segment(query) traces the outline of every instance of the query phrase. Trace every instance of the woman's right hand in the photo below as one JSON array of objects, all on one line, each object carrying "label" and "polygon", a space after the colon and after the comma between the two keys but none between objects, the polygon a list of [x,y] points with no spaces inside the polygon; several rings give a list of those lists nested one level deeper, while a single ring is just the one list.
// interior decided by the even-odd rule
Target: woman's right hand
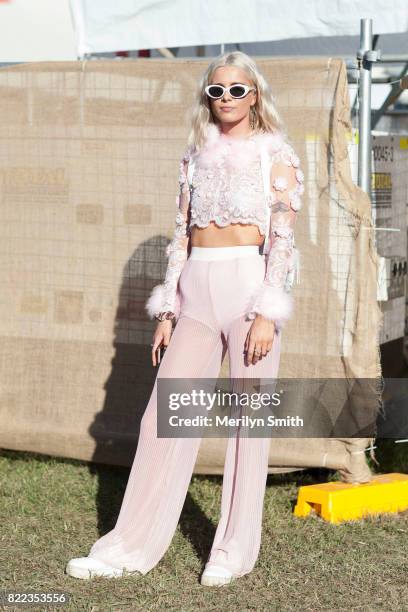
[{"label": "woman's right hand", "polygon": [[160,363],[160,346],[167,348],[170,341],[172,330],[172,321],[170,320],[158,321],[158,323],[155,332],[153,336],[152,353],[152,363],[154,367]]}]

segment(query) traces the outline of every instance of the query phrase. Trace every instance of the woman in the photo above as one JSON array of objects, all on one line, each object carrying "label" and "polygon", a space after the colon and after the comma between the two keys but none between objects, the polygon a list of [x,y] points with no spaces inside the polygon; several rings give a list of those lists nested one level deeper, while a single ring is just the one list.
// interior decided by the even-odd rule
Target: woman
[{"label": "woman", "polygon": [[[180,163],[180,183],[174,236],[167,249],[168,265],[164,282],[154,288],[146,305],[147,313],[158,320],[152,343],[152,364],[160,363],[160,350],[166,348],[141,425],[138,445],[121,508],[115,528],[95,542],[87,557],[70,560],[66,572],[81,579],[95,575],[120,576],[123,570],[145,574],[157,564],[168,548],[179,520],[200,445],[201,438],[157,438],[157,378],[217,378],[224,355],[228,349],[231,378],[277,378],[281,340],[281,330],[293,313],[293,299],[289,291],[298,262],[298,252],[294,245],[294,226],[303,191],[303,174],[299,167],[299,159],[286,139],[268,84],[251,58],[239,51],[222,54],[210,64],[200,83],[187,150]],[[207,563],[200,584],[219,586],[252,571],[259,553],[270,438],[251,438],[237,435],[228,439],[223,481],[221,516]]]}]

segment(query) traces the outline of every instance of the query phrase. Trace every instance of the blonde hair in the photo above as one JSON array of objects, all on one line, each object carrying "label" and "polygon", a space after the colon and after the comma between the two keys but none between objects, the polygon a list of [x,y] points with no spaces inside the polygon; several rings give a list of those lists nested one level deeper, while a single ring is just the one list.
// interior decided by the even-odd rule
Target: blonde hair
[{"label": "blonde hair", "polygon": [[259,70],[254,60],[241,51],[231,51],[223,54],[215,58],[209,65],[199,81],[195,99],[190,112],[191,122],[191,128],[188,138],[188,145],[198,149],[204,144],[206,129],[209,124],[217,123],[211,109],[209,100],[205,92],[205,88],[210,82],[214,72],[219,67],[230,65],[243,69],[256,88],[257,98],[254,107],[255,111],[254,118],[254,129],[256,133],[281,131],[286,137],[286,130],[275,104],[275,100],[268,82]]}]

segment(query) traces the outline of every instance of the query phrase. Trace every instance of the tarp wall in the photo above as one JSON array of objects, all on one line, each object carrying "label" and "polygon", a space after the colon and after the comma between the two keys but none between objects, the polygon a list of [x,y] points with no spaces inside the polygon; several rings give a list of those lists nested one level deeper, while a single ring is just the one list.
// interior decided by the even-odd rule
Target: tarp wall
[{"label": "tarp wall", "polygon": [[[186,145],[188,111],[198,78],[207,65],[207,60],[168,60],[142,59],[135,61],[62,62],[20,65],[0,70],[0,252],[2,287],[0,304],[1,376],[0,446],[4,447],[129,466],[136,450],[138,427],[152,389],[156,371],[151,364],[150,349],[154,323],[148,320],[143,307],[152,287],[163,279],[166,266],[165,249],[174,227],[179,158]],[[294,287],[296,313],[283,333],[280,377],[371,378],[379,397],[381,380],[378,334],[382,314],[376,298],[378,256],[375,249],[369,197],[351,181],[347,144],[351,129],[345,63],[331,58],[302,60],[259,58],[257,63],[271,84],[306,177],[304,203],[296,225],[296,242],[301,252],[301,284]],[[365,452],[351,454],[351,449],[365,449],[370,439],[347,441],[324,439],[275,439],[270,446],[270,471],[307,466],[364,469]],[[222,473],[226,440],[204,438],[194,471],[208,473]],[[228,377],[228,356],[219,375]]]}]

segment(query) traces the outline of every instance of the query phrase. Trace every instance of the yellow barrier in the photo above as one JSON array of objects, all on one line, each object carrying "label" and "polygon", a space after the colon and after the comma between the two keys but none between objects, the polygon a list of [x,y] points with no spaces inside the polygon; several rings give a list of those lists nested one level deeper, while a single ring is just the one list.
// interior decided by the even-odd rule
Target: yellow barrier
[{"label": "yellow barrier", "polygon": [[342,521],[359,519],[369,515],[390,512],[398,512],[408,509],[408,474],[396,473],[392,473],[374,476],[370,482],[361,484],[347,484],[340,482],[331,482],[300,487],[298,494],[298,500],[293,512],[295,516],[305,517],[313,510],[324,519],[332,523],[338,523]]}]

